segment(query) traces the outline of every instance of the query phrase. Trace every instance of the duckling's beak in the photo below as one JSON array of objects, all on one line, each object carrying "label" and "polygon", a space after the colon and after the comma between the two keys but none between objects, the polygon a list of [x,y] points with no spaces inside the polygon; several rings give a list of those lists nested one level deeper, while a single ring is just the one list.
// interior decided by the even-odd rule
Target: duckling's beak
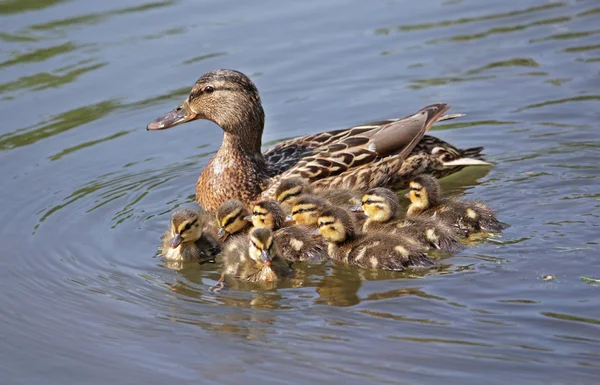
[{"label": "duckling's beak", "polygon": [[179,106],[175,109],[158,118],[151,122],[147,126],[147,130],[160,130],[170,128],[183,123],[198,119],[200,117],[190,110],[188,104],[185,102]]},{"label": "duckling's beak", "polygon": [[405,195],[404,193],[404,197],[410,199],[410,196],[408,191]]},{"label": "duckling's beak", "polygon": [[170,244],[170,247],[174,249],[178,247],[183,241],[183,239],[181,235],[176,233],[173,239]]},{"label": "duckling's beak", "polygon": [[311,232],[312,237],[315,238],[320,237],[321,235],[319,230],[318,228],[316,229],[315,230]]},{"label": "duckling's beak", "polygon": [[359,204],[350,208],[350,211],[355,212],[364,212],[362,205],[363,204]]},{"label": "duckling's beak", "polygon": [[295,222],[292,216],[292,214],[290,214],[285,217],[283,225],[286,226],[288,226],[294,224]]},{"label": "duckling's beak", "polygon": [[225,241],[230,234],[230,233],[226,231],[222,226],[218,231],[217,234],[218,239],[222,242],[226,242]]},{"label": "duckling's beak", "polygon": [[244,217],[243,216],[243,220],[250,222],[252,222],[252,219],[253,215],[248,215]]},{"label": "duckling's beak", "polygon": [[261,254],[262,262],[266,264],[268,266],[270,266],[272,262],[272,258],[268,250],[262,250]]}]

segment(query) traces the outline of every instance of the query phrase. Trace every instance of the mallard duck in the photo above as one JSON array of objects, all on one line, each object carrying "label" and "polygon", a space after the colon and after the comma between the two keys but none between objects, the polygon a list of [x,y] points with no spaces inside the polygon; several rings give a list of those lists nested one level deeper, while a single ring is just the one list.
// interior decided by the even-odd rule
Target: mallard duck
[{"label": "mallard duck", "polygon": [[[415,175],[411,166],[401,167],[417,143],[435,122],[453,118],[459,115],[443,115],[450,107],[444,103],[431,104],[404,118],[369,123],[365,125],[292,139],[278,144],[261,154],[262,136],[265,117],[258,91],[253,82],[243,73],[233,70],[220,69],[203,74],[193,87],[187,99],[176,108],[148,124],[147,130],[162,130],[197,119],[211,120],[224,130],[224,137],[220,148],[202,172],[196,186],[196,201],[208,211],[214,211],[223,203],[231,199],[238,199],[246,203],[272,198],[280,179],[297,176],[306,180],[315,188],[339,188],[364,190],[374,187],[398,184],[400,180],[406,182]],[[444,166],[437,158],[420,155],[423,159],[418,164],[426,170],[430,167],[439,168]]]},{"label": "mallard duck", "polygon": [[224,203],[217,208],[216,215],[218,230],[217,236],[221,242],[225,242],[230,236],[235,234],[238,235],[247,234],[251,227],[251,223],[248,217],[250,214],[245,204],[239,200],[234,199]]},{"label": "mallard duck", "polygon": [[440,185],[436,178],[430,175],[421,175],[412,180],[409,185],[409,191],[405,196],[410,199],[411,203],[407,211],[407,218],[412,219],[418,215],[438,218],[448,224],[457,228],[459,232],[467,235],[474,231],[499,232],[505,227],[502,223],[498,221],[493,210],[484,203],[479,201],[465,200],[458,198],[442,198]]},{"label": "mallard duck", "polygon": [[402,271],[408,268],[430,267],[436,264],[425,254],[423,249],[396,235],[383,233],[358,233],[350,215],[346,210],[336,207],[331,207],[321,212],[318,221],[318,231],[328,243],[328,253],[331,259],[340,261],[363,268],[373,268],[396,271]]},{"label": "mallard duck", "polygon": [[220,244],[218,243],[213,234],[213,230],[214,226],[210,223],[210,218],[204,213],[189,209],[179,209],[172,214],[171,223],[171,228],[162,236],[162,255],[166,260],[185,261],[197,261],[203,263],[213,261],[215,257],[221,250]]},{"label": "mallard duck", "polygon": [[251,231],[247,237],[237,237],[225,246],[223,253],[223,275],[230,275],[245,280],[253,282],[267,281],[273,281],[291,275],[293,271],[290,264],[279,256],[273,237],[273,233],[268,228],[256,228]]},{"label": "mallard duck", "polygon": [[[297,198],[301,195],[314,193],[307,180],[297,177],[294,177],[281,180],[274,194],[276,200],[282,205],[292,206]],[[332,189],[328,189],[326,190],[321,190],[317,195],[325,199],[332,205],[349,209],[350,208],[360,204],[362,193],[356,190]]]},{"label": "mallard duck", "polygon": [[327,258],[326,248],[322,238],[314,238],[309,229],[303,226],[293,225],[283,227],[286,216],[282,208],[276,201],[270,200],[263,200],[254,205],[252,212],[252,223],[255,228],[267,228],[273,231],[274,241],[280,256],[289,261],[308,261],[317,263],[325,261]]},{"label": "mallard duck", "polygon": [[422,216],[415,216],[410,220],[404,220],[400,212],[400,205],[398,197],[392,190],[385,188],[375,188],[370,190],[363,195],[361,205],[354,208],[356,210],[363,210],[367,218],[362,228],[363,232],[387,232],[402,235],[417,241],[426,248],[433,248],[449,252],[459,251],[462,247],[458,237],[452,228],[443,222],[434,218]]},{"label": "mallard duck", "polygon": [[299,225],[315,229],[317,228],[317,221],[321,211],[331,206],[329,202],[323,198],[320,197],[313,194],[304,194],[295,199],[294,203],[291,209],[291,214],[286,217],[286,221],[292,221]]}]

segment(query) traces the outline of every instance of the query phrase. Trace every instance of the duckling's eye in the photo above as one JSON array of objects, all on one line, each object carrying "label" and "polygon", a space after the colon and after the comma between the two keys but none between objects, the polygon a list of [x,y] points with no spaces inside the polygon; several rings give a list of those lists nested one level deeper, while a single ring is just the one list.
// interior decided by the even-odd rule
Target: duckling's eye
[{"label": "duckling's eye", "polygon": [[420,193],[415,191],[415,197],[419,198],[421,194]]},{"label": "duckling's eye", "polygon": [[204,92],[206,93],[210,93],[214,92],[214,87],[209,85],[204,88]]},{"label": "duckling's eye", "polygon": [[368,199],[362,203],[368,205],[374,203],[373,200],[369,199]]},{"label": "duckling's eye", "polygon": [[192,224],[191,223],[187,223],[185,227],[184,226],[184,231],[186,231],[190,229]]}]

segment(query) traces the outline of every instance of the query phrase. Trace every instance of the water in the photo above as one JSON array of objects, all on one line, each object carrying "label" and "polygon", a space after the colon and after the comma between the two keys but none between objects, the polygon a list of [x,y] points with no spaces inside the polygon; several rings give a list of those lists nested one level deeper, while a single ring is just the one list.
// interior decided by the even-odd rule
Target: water
[{"label": "water", "polygon": [[[597,1],[359,1],[254,2],[113,0],[104,2],[3,0],[0,4],[0,109],[1,243],[0,260],[0,369],[5,384],[49,384],[280,383],[497,383],[596,383],[600,370],[600,287],[580,277],[600,278],[599,247],[598,121],[600,116],[600,9]],[[217,68],[234,68],[250,74],[260,89],[267,116],[264,142],[410,113],[427,104],[445,100],[466,117],[437,128],[434,134],[461,147],[484,146],[494,168],[469,168],[443,181],[445,190],[488,201],[511,226],[502,236],[444,258],[441,269],[416,277],[325,267],[302,270],[302,279],[267,290],[237,284],[218,294],[207,290],[219,277],[215,270],[193,266],[178,272],[164,267],[155,252],[172,210],[192,203],[196,178],[220,142],[221,132],[212,122],[196,122],[163,132],[145,132],[145,124],[181,101],[201,73]]]}]

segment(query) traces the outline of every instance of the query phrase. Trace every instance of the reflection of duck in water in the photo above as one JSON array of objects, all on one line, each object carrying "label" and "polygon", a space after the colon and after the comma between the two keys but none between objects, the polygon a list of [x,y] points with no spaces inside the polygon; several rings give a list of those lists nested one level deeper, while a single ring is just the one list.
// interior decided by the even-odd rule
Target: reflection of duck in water
[{"label": "reflection of duck in water", "polygon": [[161,253],[166,260],[183,262],[192,261],[196,261],[203,263],[214,260],[215,256],[221,251],[221,247],[213,235],[214,227],[210,218],[204,213],[198,211],[187,209],[179,209],[173,213],[171,220],[171,228],[163,235]]},{"label": "reflection of duck in water", "polygon": [[248,237],[238,237],[226,245],[223,254],[223,260],[224,264],[223,275],[228,275],[251,282],[274,281],[292,275],[293,271],[289,263],[279,256],[273,237],[272,231],[266,228],[258,228],[252,230]]},{"label": "reflection of duck in water", "polygon": [[298,177],[310,181],[311,187],[321,189],[339,188],[360,190],[389,185],[406,184],[415,174],[444,166],[437,156],[422,155],[423,160],[415,170],[411,162],[403,163],[423,136],[435,122],[453,118],[458,115],[442,116],[450,107],[444,103],[432,104],[407,117],[374,122],[352,128],[305,136],[280,143],[262,154],[261,147],[265,116],[256,86],[247,76],[238,71],[222,69],[203,74],[193,87],[188,97],[180,106],[149,124],[147,130],[160,130],[197,119],[207,119],[219,125],[224,130],[224,138],[220,148],[200,175],[196,188],[196,201],[207,210],[215,211],[219,205],[231,199],[238,199],[248,203],[264,198],[272,198],[281,178]]},{"label": "reflection of duck in water", "polygon": [[494,232],[500,232],[505,226],[497,220],[495,212],[483,202],[471,200],[465,200],[457,198],[442,198],[440,186],[436,178],[430,175],[421,175],[409,183],[409,192],[405,195],[410,199],[411,203],[407,212],[407,218],[410,219],[420,216],[433,217],[457,228],[459,233],[466,234],[477,231]]}]

